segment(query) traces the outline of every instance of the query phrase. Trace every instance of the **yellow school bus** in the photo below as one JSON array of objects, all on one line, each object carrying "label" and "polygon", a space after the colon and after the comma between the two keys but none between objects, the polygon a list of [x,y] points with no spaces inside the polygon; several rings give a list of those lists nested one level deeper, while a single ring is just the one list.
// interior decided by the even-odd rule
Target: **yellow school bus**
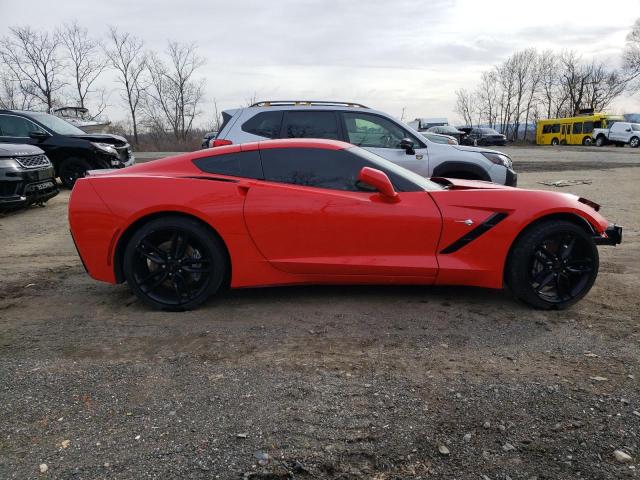
[{"label": "yellow school bus", "polygon": [[539,145],[591,145],[593,139],[591,134],[595,128],[607,128],[610,123],[623,120],[623,117],[610,115],[602,113],[593,113],[593,114],[562,118],[538,120],[536,128],[536,143]]}]

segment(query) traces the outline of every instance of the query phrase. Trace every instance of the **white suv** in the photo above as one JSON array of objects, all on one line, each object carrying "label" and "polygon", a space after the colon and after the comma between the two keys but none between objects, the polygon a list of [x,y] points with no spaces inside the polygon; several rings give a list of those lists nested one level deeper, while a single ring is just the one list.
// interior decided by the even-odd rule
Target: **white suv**
[{"label": "white suv", "polygon": [[337,139],[352,143],[425,177],[447,177],[491,181],[502,185],[516,186],[517,176],[512,167],[512,161],[508,156],[498,151],[466,146],[435,143],[389,115],[355,103],[315,101],[263,101],[244,108],[223,111],[223,124],[217,137],[210,142],[210,147],[280,138],[314,138]]},{"label": "white suv", "polygon": [[638,148],[640,145],[640,124],[627,122],[616,121],[608,129],[594,129],[592,133],[594,141],[597,146],[601,146],[609,143],[621,146],[628,144],[633,148]]}]

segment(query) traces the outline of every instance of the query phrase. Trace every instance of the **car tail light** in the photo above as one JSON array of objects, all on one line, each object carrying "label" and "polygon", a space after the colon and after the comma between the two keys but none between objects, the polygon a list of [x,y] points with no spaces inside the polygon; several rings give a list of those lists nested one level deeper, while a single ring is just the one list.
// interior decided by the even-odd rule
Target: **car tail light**
[{"label": "car tail light", "polygon": [[233,142],[229,140],[221,139],[215,139],[211,141],[211,147],[217,147],[222,146],[229,145],[233,144]]}]

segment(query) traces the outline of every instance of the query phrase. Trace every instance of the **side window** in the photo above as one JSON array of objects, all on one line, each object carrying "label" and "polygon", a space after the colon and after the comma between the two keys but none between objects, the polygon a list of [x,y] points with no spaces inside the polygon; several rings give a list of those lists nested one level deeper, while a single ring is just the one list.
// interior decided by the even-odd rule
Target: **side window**
[{"label": "side window", "polygon": [[578,122],[573,124],[573,128],[572,133],[575,134],[581,134],[582,132],[583,125],[582,122]]},{"label": "side window", "polygon": [[542,133],[545,134],[551,133],[552,129],[552,125],[550,124],[547,124],[543,125]]},{"label": "side window", "polygon": [[594,122],[594,128],[603,128],[602,125],[603,124],[602,120],[599,120]]},{"label": "side window", "polygon": [[216,174],[240,177],[261,179],[263,178],[260,155],[258,149],[253,151],[239,152],[217,155],[195,159],[193,162],[198,168],[204,172]]},{"label": "side window", "polygon": [[306,148],[278,148],[270,149],[261,149],[262,160],[265,180],[275,182],[337,190],[358,191],[356,184],[359,172],[363,166],[367,165],[366,160],[342,150],[333,150]]},{"label": "side window", "polygon": [[552,133],[559,133],[560,131],[560,124],[553,124],[552,127]]},{"label": "side window", "polygon": [[411,138],[417,147],[421,147],[422,143],[416,139],[408,132],[393,122],[386,118],[364,113],[356,113],[344,112],[343,116],[346,127],[347,140],[352,144],[363,147],[382,148],[399,148],[400,141],[404,138]]},{"label": "side window", "polygon": [[583,123],[583,133],[587,134],[588,133],[592,133],[594,129],[594,122],[592,121],[588,121]]},{"label": "side window", "polygon": [[12,115],[0,115],[0,136],[17,137],[28,137],[30,132],[35,131],[42,131],[42,129],[32,122],[24,118]]},{"label": "side window", "polygon": [[245,122],[242,126],[242,131],[270,139],[279,138],[281,128],[283,113],[282,111],[268,111],[264,112],[260,112]]},{"label": "side window", "polygon": [[338,128],[335,112],[326,111],[287,111],[285,118],[285,126],[283,138],[306,138],[339,139]]}]

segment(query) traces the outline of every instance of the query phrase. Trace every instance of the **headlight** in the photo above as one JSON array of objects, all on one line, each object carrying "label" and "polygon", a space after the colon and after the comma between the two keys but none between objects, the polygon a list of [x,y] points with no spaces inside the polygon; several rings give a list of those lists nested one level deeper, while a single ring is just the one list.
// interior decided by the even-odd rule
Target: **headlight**
[{"label": "headlight", "polygon": [[506,155],[493,153],[489,152],[482,152],[482,155],[494,164],[501,165],[507,168],[512,168],[512,160],[508,157]]},{"label": "headlight", "polygon": [[110,144],[106,143],[95,142],[91,142],[92,145],[98,149],[104,152],[114,155],[118,156],[118,153],[114,146]]},{"label": "headlight", "polygon": [[12,158],[6,158],[4,159],[0,159],[0,168],[20,167],[17,161]]}]

